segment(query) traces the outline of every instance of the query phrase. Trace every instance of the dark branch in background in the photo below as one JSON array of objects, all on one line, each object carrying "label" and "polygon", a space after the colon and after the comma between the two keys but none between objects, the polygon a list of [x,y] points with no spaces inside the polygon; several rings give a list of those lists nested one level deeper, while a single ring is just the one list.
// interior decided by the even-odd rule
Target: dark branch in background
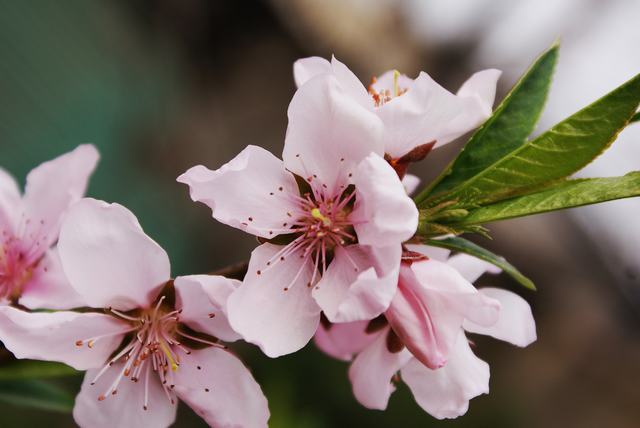
[{"label": "dark branch in background", "polygon": [[243,280],[248,268],[248,261],[242,261],[222,268],[208,273],[211,275],[219,275],[234,279]]}]

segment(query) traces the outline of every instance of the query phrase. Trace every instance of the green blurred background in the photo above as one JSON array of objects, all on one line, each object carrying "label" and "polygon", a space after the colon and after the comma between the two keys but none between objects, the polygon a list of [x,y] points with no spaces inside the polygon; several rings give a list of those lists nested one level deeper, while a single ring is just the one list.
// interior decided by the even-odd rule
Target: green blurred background
[{"label": "green blurred background", "polygon": [[[245,234],[212,221],[207,208],[190,202],[186,188],[174,181],[180,173],[199,162],[216,169],[248,144],[258,144],[280,154],[286,127],[286,108],[293,93],[292,62],[302,56],[333,54],[351,66],[364,81],[386,69],[397,68],[412,76],[423,68],[450,89],[456,88],[472,70],[466,56],[469,46],[462,45],[444,50],[416,42],[398,17],[352,11],[341,2],[286,1],[80,1],[0,1],[0,164],[22,180],[31,167],[89,141],[98,147],[103,157],[90,185],[89,196],[127,205],[139,218],[145,230],[167,250],[173,263],[173,275],[206,272],[246,259],[256,242]],[[454,421],[437,421],[420,410],[403,384],[395,393],[386,412],[365,410],[354,401],[346,375],[347,365],[322,356],[311,344],[295,355],[271,360],[249,345],[236,346],[269,398],[273,428],[372,427],[592,427],[635,427],[640,419],[638,308],[603,265],[589,241],[563,212],[492,226],[494,241],[482,243],[508,257],[537,282],[540,292],[523,294],[532,304],[538,323],[539,341],[525,350],[477,337],[477,353],[492,365],[491,394],[473,400],[467,415]],[[1,428],[41,426],[58,427],[74,426],[72,416],[0,404]],[[457,144],[438,151],[414,171],[425,177],[433,176],[455,153]],[[187,407],[182,405],[175,427],[205,426]],[[479,283],[516,288],[507,278],[486,276]],[[62,386],[74,392],[80,378],[61,381]],[[502,81],[501,94],[514,82]],[[627,279],[637,285],[637,278],[630,273]],[[523,72],[527,63],[514,65]]]}]

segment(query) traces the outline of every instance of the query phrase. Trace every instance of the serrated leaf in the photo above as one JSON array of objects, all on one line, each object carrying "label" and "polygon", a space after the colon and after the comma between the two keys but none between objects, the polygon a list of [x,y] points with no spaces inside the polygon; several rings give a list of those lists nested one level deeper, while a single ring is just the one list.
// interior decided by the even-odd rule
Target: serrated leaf
[{"label": "serrated leaf", "polygon": [[36,409],[68,413],[72,411],[74,403],[74,397],[63,389],[55,385],[40,380],[32,379],[23,379],[21,380],[6,380],[0,381],[0,401],[18,406],[35,408]]},{"label": "serrated leaf", "polygon": [[452,190],[445,195],[426,200],[421,206],[431,206],[446,200],[456,200],[461,207],[472,205],[483,205],[539,190],[580,170],[610,146],[620,132],[634,115],[640,101],[640,74],[597,101],[556,125],[538,137],[520,147]]},{"label": "serrated leaf", "polygon": [[425,199],[428,195],[442,193],[453,188],[482,171],[504,156],[516,149],[525,143],[528,137],[533,131],[544,106],[547,96],[558,55],[559,46],[555,44],[536,60],[500,104],[491,116],[473,135],[455,160],[433,184],[422,194],[415,198],[417,202]]},{"label": "serrated leaf", "polygon": [[25,379],[30,378],[39,378],[37,379],[73,376],[81,373],[66,365],[59,363],[43,361],[21,360],[16,360],[4,365],[0,366],[0,381]]},{"label": "serrated leaf", "polygon": [[472,242],[460,237],[450,237],[442,239],[427,239],[422,242],[427,245],[444,248],[470,255],[497,266],[523,286],[531,290],[536,290],[534,283],[517,269],[503,258]]},{"label": "serrated leaf", "polygon": [[451,222],[451,227],[458,227],[476,224],[482,224],[490,222],[575,207],[631,197],[640,196],[640,172],[633,172],[621,177],[599,178],[568,180],[557,186],[540,192],[510,199],[470,211],[466,217]]}]

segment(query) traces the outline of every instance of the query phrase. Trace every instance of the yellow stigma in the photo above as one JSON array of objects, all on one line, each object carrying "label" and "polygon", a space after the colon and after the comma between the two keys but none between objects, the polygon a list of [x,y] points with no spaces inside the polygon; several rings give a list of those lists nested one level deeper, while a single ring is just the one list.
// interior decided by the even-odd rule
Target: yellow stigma
[{"label": "yellow stigma", "polygon": [[330,226],[331,222],[329,218],[325,217],[318,208],[313,208],[311,211],[311,215],[316,219],[318,219],[322,221],[325,226]]},{"label": "yellow stigma", "polygon": [[171,366],[172,371],[177,371],[178,367],[178,366],[173,357],[170,350],[167,346],[164,341],[160,340],[159,343],[161,348],[163,352],[166,356]]},{"label": "yellow stigma", "polygon": [[394,96],[399,96],[400,92],[398,84],[398,80],[400,76],[400,72],[398,70],[394,70],[393,73],[393,88]]}]

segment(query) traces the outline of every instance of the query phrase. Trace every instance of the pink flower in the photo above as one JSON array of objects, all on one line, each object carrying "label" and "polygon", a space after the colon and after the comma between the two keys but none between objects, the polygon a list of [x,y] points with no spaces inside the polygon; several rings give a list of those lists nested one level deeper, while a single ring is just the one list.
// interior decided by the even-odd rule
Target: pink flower
[{"label": "pink flower", "polygon": [[79,370],[88,370],[74,408],[74,419],[82,427],[128,428],[137,426],[166,427],[174,422],[177,397],[189,405],[211,425],[218,427],[266,427],[269,414],[266,401],[258,385],[244,365],[217,340],[232,341],[239,337],[229,326],[225,309],[227,299],[239,282],[218,276],[199,275],[180,277],[171,282],[168,256],[162,248],[145,234],[134,215],[123,206],[84,198],[70,209],[61,230],[59,246],[62,264],[71,284],[94,311],[80,313],[65,311],[50,313],[29,313],[7,306],[0,308],[0,335],[4,344],[17,357],[63,362]]},{"label": "pink flower", "polygon": [[401,379],[408,385],[419,405],[426,411],[438,419],[458,417],[467,411],[470,398],[489,392],[489,366],[474,355],[464,332],[484,334],[524,347],[536,340],[535,325],[529,305],[522,298],[511,292],[495,288],[476,289],[470,284],[489,268],[488,264],[466,255],[455,255],[445,262],[448,252],[444,250],[412,246],[416,250],[430,254],[431,259],[402,265],[398,292],[386,314],[386,320],[382,317],[369,323],[336,324],[324,326],[316,333],[315,342],[325,353],[344,360],[355,358],[349,370],[349,375],[357,400],[366,407],[384,410],[395,387],[392,382]]},{"label": "pink flower", "polygon": [[7,172],[0,168],[0,301],[4,304],[16,302],[29,308],[67,309],[84,305],[79,296],[69,285],[62,271],[55,244],[57,240],[61,221],[68,207],[84,195],[89,177],[95,168],[99,155],[93,145],[81,145],[71,152],[44,163],[31,171],[27,176],[25,192],[22,197],[17,183]]},{"label": "pink flower", "polygon": [[324,75],[312,79],[297,91],[288,109],[289,122],[282,161],[259,147],[249,146],[230,162],[215,171],[197,165],[179,177],[178,181],[189,185],[192,199],[207,204],[217,220],[259,237],[264,243],[253,251],[245,281],[229,300],[230,324],[247,340],[260,346],[266,354],[273,357],[296,351],[306,344],[317,330],[321,309],[331,322],[346,322],[373,318],[386,310],[396,290],[402,243],[414,234],[418,220],[418,212],[394,170],[383,158],[382,124],[375,114],[363,107],[348,93],[349,88],[332,75]]},{"label": "pink flower", "polygon": [[297,61],[294,65],[294,75],[297,86],[301,87],[314,77],[324,74],[335,76],[355,102],[375,112],[384,124],[383,141],[385,153],[393,159],[398,159],[419,147],[435,141],[435,147],[441,146],[457,138],[478,126],[490,116],[495,96],[496,82],[502,72],[494,69],[485,70],[472,75],[454,95],[436,83],[428,74],[421,72],[416,79],[412,79],[395,71],[388,71],[374,80],[367,90],[355,75],[342,63],[333,57],[331,62],[319,57],[309,57]]}]

